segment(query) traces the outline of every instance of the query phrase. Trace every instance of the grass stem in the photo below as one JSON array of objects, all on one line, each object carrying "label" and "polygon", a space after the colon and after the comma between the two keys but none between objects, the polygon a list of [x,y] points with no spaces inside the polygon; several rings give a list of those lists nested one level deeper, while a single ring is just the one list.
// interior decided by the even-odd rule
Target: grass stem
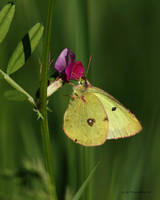
[{"label": "grass stem", "polygon": [[[76,57],[80,60],[81,60],[85,67],[87,67],[88,62],[89,58],[89,37],[88,18],[88,2],[87,0],[83,0],[79,1],[77,0],[75,5],[76,17]],[[88,147],[81,147],[79,148],[80,166],[80,172],[79,170],[80,178],[80,182],[82,183],[86,178],[88,174],[93,166],[93,158],[94,156],[93,149],[88,149]],[[92,188],[93,183],[89,183],[89,184],[83,195],[82,200],[84,199],[91,200],[93,191]]]}]

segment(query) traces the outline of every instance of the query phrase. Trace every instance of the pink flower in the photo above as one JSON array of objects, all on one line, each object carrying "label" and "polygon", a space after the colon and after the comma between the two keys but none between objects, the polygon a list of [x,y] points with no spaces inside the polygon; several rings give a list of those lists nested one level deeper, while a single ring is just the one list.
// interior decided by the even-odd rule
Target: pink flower
[{"label": "pink flower", "polygon": [[54,67],[57,72],[62,73],[70,63],[73,63],[75,59],[75,55],[67,48],[65,48],[60,54],[57,59],[55,63]]},{"label": "pink flower", "polygon": [[74,62],[76,63],[70,63],[65,70],[66,77],[67,81],[72,80],[77,80],[82,77],[84,77],[84,68],[81,62],[79,61]]},{"label": "pink flower", "polygon": [[60,54],[55,63],[54,67],[57,72],[61,75],[64,81],[69,82],[71,80],[77,80],[84,76],[84,68],[81,62],[79,61],[74,62],[75,58],[75,55],[67,48],[60,53]]}]

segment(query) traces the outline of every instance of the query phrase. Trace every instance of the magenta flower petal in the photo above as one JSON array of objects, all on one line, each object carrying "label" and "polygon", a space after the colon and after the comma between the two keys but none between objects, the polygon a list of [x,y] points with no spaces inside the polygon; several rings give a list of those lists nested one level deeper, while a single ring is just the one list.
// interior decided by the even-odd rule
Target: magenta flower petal
[{"label": "magenta flower petal", "polygon": [[74,62],[75,58],[75,55],[67,48],[65,48],[60,54],[57,59],[54,66],[55,70],[59,72],[60,73],[62,73],[68,65],[72,62]]},{"label": "magenta flower petal", "polygon": [[66,80],[69,81],[70,80],[70,76],[72,71],[72,66],[73,68],[74,63],[70,63],[65,70]]},{"label": "magenta flower petal", "polygon": [[78,61],[74,63],[70,63],[67,67],[65,71],[66,76],[66,80],[68,81],[72,79],[73,80],[77,80],[82,77],[84,76],[84,68],[81,62],[79,61]]},{"label": "magenta flower petal", "polygon": [[78,62],[75,62],[72,68],[72,70],[70,75],[70,79],[74,80],[78,80],[79,78],[84,77],[84,68],[81,62],[80,61],[76,61]]}]

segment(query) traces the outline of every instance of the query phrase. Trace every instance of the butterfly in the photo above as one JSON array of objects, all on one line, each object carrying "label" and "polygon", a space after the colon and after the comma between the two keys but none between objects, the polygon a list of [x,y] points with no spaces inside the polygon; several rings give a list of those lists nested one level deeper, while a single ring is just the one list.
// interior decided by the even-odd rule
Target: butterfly
[{"label": "butterfly", "polygon": [[63,128],[65,133],[70,139],[79,144],[86,146],[95,146],[103,144],[107,139],[116,139],[128,137],[132,136],[138,133],[142,130],[142,126],[136,117],[117,100],[106,92],[98,88],[91,85],[87,79],[81,79],[77,85],[73,86],[73,94],[70,99],[68,107],[65,112],[64,117]]}]

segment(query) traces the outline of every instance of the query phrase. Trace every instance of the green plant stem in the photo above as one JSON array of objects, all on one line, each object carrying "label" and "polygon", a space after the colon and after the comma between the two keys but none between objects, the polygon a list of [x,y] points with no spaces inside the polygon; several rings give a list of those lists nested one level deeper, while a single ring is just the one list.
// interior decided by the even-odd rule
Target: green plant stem
[{"label": "green plant stem", "polygon": [[48,76],[49,58],[50,46],[51,38],[51,34],[53,19],[53,14],[54,2],[53,0],[49,0],[48,2],[47,19],[44,31],[44,38],[43,49],[42,66],[42,70],[40,80],[40,110],[43,116],[43,120],[41,120],[41,130],[42,136],[43,148],[45,163],[47,171],[49,175],[52,186],[51,192],[52,196],[51,199],[57,200],[56,190],[53,172],[53,161],[52,156],[53,158],[51,147],[49,131],[48,124],[47,104],[47,88]]},{"label": "green plant stem", "polygon": [[36,104],[32,96],[27,92],[17,83],[7,74],[0,69],[0,76],[1,74],[3,78],[14,88],[25,95],[30,103],[34,106],[36,107]]}]

